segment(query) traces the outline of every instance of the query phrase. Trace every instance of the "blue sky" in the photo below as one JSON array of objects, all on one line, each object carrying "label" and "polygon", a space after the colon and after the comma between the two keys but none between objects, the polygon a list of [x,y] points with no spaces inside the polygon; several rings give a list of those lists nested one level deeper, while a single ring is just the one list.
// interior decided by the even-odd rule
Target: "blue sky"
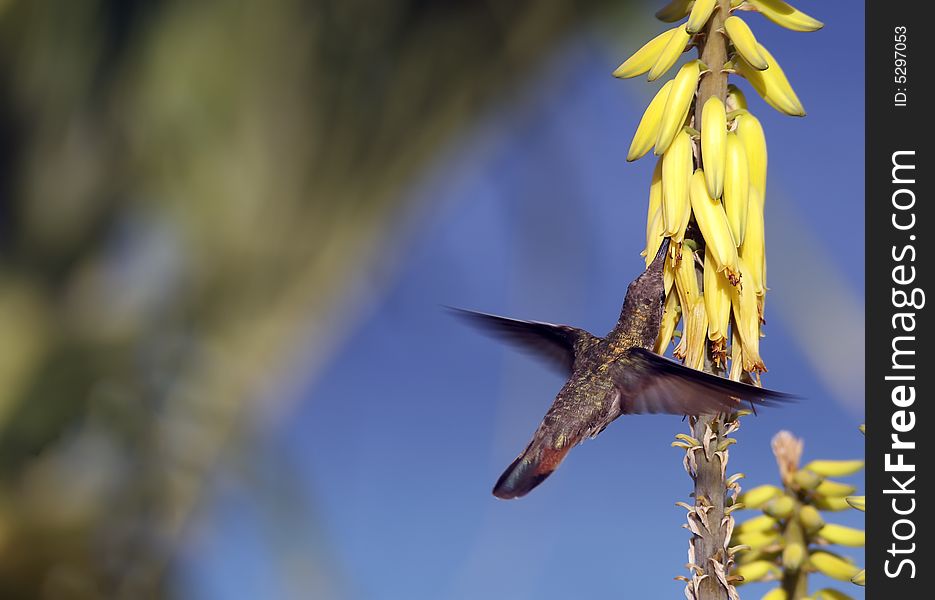
[{"label": "blue sky", "polygon": [[[272,486],[301,499],[280,508],[292,516],[287,526],[268,514],[270,490],[260,492],[236,473],[219,475],[216,496],[187,552],[182,582],[187,598],[307,597],[313,563],[323,569],[333,588],[321,597],[466,599],[637,598],[680,597],[687,544],[679,502],[692,490],[670,440],[686,428],[677,417],[626,417],[574,451],[552,478],[522,501],[500,502],[489,494],[494,480],[524,446],[562,382],[541,364],[451,319],[439,306],[454,305],[519,317],[574,324],[603,335],[613,324],[628,282],[639,273],[651,159],[626,164],[624,157],[635,126],[654,88],[640,78],[619,82],[608,74],[633,50],[665,26],[647,19],[621,30],[597,26],[580,31],[555,52],[529,82],[456,138],[411,188],[413,211],[401,216],[383,259],[359,276],[370,307],[314,378],[297,369],[286,387],[297,395],[296,410],[261,439],[260,467]],[[777,114],[741,83],[766,132],[770,153],[767,213],[769,287],[763,354],[769,368],[764,384],[804,397],[798,404],[745,419],[728,470],[747,473],[749,486],[778,479],[768,440],[782,428],[804,437],[806,459],[862,457],[863,307],[863,5],[842,1],[802,2],[800,7],[827,23],[819,33],[786,32],[755,14],[748,19],[757,36],[777,57],[809,113],[803,120]],[[758,598],[767,586],[742,588],[743,597]],[[848,514],[831,520],[859,525],[860,514]]]}]

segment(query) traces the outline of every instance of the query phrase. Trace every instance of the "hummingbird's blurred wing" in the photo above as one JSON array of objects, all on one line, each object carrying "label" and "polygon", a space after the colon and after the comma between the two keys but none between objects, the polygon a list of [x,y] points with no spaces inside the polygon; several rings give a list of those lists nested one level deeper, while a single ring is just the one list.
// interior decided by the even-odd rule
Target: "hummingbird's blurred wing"
[{"label": "hummingbird's blurred wing", "polygon": [[663,413],[686,415],[698,415],[732,411],[742,407],[740,402],[748,402],[758,405],[771,405],[793,399],[791,395],[730,380],[690,368],[645,349],[636,347],[628,351],[627,359],[619,362],[612,370],[612,375],[620,393],[620,414]]},{"label": "hummingbird's blurred wing", "polygon": [[476,326],[524,349],[544,359],[567,376],[572,373],[576,351],[582,344],[597,339],[586,331],[568,326],[534,321],[518,320],[484,313],[449,307],[455,314]]}]

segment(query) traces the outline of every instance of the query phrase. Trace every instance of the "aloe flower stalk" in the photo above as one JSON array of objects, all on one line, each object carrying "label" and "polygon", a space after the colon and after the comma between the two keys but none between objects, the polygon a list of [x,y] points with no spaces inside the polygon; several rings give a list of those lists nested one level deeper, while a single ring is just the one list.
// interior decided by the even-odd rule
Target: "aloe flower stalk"
[{"label": "aloe flower stalk", "polygon": [[[619,78],[629,78],[648,73],[650,82],[664,76],[675,67],[680,55],[695,48],[698,55],[678,68],[673,78],[664,84],[642,116],[627,156],[629,162],[651,154],[658,157],[651,187],[644,255],[650,261],[666,236],[671,238],[665,270],[667,294],[662,328],[654,349],[664,353],[682,322],[682,335],[673,355],[690,367],[758,385],[766,367],[759,350],[766,288],[764,205],[766,196],[767,149],[762,125],[750,111],[742,90],[728,81],[729,76],[743,77],[769,105],[790,116],[805,116],[805,109],[773,55],[758,40],[739,14],[756,10],[778,25],[797,31],[815,31],[823,25],[818,20],[783,3],[750,0],[672,1],[655,15],[665,23],[679,23],[643,45],[613,73]],[[738,597],[734,583],[744,575],[730,575],[737,549],[730,545],[741,475],[727,478],[728,451],[744,410],[691,419],[689,434],[683,434],[672,444],[685,450],[684,467],[694,482],[694,505],[682,504],[688,513],[690,575],[683,576],[688,600],[731,600]],[[779,567],[762,564],[746,568],[767,577]],[[787,558],[790,565],[804,560],[796,545]]]}]

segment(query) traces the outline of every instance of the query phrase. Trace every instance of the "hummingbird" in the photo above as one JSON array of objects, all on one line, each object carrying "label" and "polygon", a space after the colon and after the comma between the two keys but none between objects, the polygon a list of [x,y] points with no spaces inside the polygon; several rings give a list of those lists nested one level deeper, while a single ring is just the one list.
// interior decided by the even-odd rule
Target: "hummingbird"
[{"label": "hummingbird", "polygon": [[604,338],[571,326],[515,319],[460,309],[452,309],[468,321],[537,355],[559,370],[567,379],[527,446],[498,479],[492,494],[501,499],[521,498],[540,484],[556,470],[571,448],[597,435],[621,415],[660,413],[695,416],[736,410],[743,402],[768,406],[792,397],[787,394],[731,380],[690,368],[657,354],[652,350],[660,328],[664,305],[663,270],[669,243],[667,238],[646,270],[629,284],[617,324]]}]

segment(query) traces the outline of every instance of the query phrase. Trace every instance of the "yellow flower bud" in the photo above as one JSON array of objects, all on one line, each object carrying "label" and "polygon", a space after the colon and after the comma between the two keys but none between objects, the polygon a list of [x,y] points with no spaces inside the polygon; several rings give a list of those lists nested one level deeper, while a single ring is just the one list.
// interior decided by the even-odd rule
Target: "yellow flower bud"
[{"label": "yellow flower bud", "polygon": [[853,494],[856,489],[854,486],[831,480],[824,480],[815,488],[816,493],[826,497],[844,497]]},{"label": "yellow flower bud", "polygon": [[752,185],[748,191],[747,204],[747,209],[743,242],[738,251],[739,257],[743,259],[749,270],[749,280],[755,294],[760,297],[764,296],[766,289],[765,225],[764,218],[764,207],[762,195]]},{"label": "yellow flower bud", "polygon": [[783,490],[773,485],[765,484],[753,488],[745,492],[739,497],[738,501],[744,504],[748,508],[759,508],[764,505],[769,501],[783,493]]},{"label": "yellow flower bud", "polygon": [[784,568],[790,571],[797,571],[805,559],[807,554],[805,546],[800,543],[790,543],[783,549],[782,558],[782,563]]},{"label": "yellow flower bud", "polygon": [[736,133],[731,132],[726,135],[726,146],[723,201],[724,207],[735,243],[739,246],[743,243],[745,233],[748,210],[749,174],[746,154],[742,143]]},{"label": "yellow flower bud", "polygon": [[718,198],[722,196],[727,158],[727,135],[726,112],[724,104],[717,96],[713,96],[705,102],[702,112],[701,123],[701,145],[703,166],[708,192],[711,197]]},{"label": "yellow flower bud", "polygon": [[729,112],[748,108],[746,97],[740,88],[733,84],[728,84],[727,95],[726,110]]},{"label": "yellow flower bud", "polygon": [[775,579],[781,575],[781,572],[775,564],[769,561],[762,560],[738,566],[736,570],[736,574],[744,578],[742,583],[747,583],[765,580],[769,578]]},{"label": "yellow flower bud", "polygon": [[745,111],[735,116],[736,133],[744,148],[747,160],[750,185],[758,192],[761,199],[766,199],[766,183],[768,155],[764,131],[760,122],[753,114]]},{"label": "yellow flower bud", "polygon": [[764,513],[778,519],[784,519],[789,517],[792,513],[795,507],[795,503],[793,499],[786,495],[784,495],[769,501],[762,509]]},{"label": "yellow flower bud", "polygon": [[704,267],[704,289],[705,307],[707,312],[708,328],[708,336],[710,340],[716,342],[727,338],[731,309],[731,287],[725,276],[717,271],[717,267],[710,251],[705,248]]},{"label": "yellow flower bud", "polygon": [[768,530],[766,531],[760,531],[742,532],[732,536],[732,544],[749,546],[753,550],[761,549],[777,543],[781,540],[781,536],[779,532],[774,530]]},{"label": "yellow flower bud", "polygon": [[735,527],[734,532],[738,534],[742,533],[759,532],[763,532],[775,529],[779,521],[768,515],[759,515],[741,523]]},{"label": "yellow flower bud", "polygon": [[788,600],[788,595],[786,591],[782,588],[774,588],[762,596],[761,600]]},{"label": "yellow flower bud", "polygon": [[654,345],[654,351],[658,354],[664,354],[670,343],[674,333],[677,324],[681,317],[681,311],[678,300],[678,295],[674,293],[669,293],[666,298],[660,330]]},{"label": "yellow flower bud", "polygon": [[[745,285],[741,284],[732,287],[732,308],[743,351],[743,369],[747,371],[765,371],[765,365],[759,355],[760,320],[757,299],[752,285]],[[738,259],[738,270],[743,281],[750,281],[749,270],[743,259]]]},{"label": "yellow flower bud", "polygon": [[860,569],[851,563],[833,554],[823,551],[815,551],[810,557],[809,562],[816,570],[832,578],[844,581],[849,581],[859,573]]},{"label": "yellow flower bud", "polygon": [[662,50],[678,29],[684,29],[681,26],[669,29],[658,35],[639,49],[613,72],[613,76],[619,78],[631,78],[646,73],[652,67]]},{"label": "yellow flower bud", "polygon": [[793,480],[799,487],[805,490],[811,490],[816,488],[822,481],[822,477],[810,470],[806,469],[799,469],[793,476]]},{"label": "yellow flower bud", "polygon": [[733,286],[740,282],[737,248],[733,238],[727,216],[721,202],[711,197],[708,191],[703,171],[697,169],[691,178],[690,189],[690,200],[695,219],[704,238],[707,248],[711,250],[713,258],[719,271],[726,271],[725,275]]},{"label": "yellow flower bud", "polygon": [[662,205],[666,234],[672,237],[674,242],[679,243],[683,240],[685,231],[690,218],[691,208],[689,197],[689,182],[692,175],[693,160],[691,136],[684,130],[679,132],[662,158]]},{"label": "yellow flower bud", "polygon": [[819,495],[814,498],[813,502],[816,508],[823,511],[834,512],[848,510],[851,508],[844,497],[828,496],[821,496]]},{"label": "yellow flower bud", "polygon": [[825,526],[825,523],[819,512],[814,506],[808,505],[804,505],[799,509],[798,519],[806,533],[812,534],[818,531]]},{"label": "yellow flower bud", "polygon": [[809,463],[803,467],[825,477],[841,477],[850,475],[859,472],[864,466],[864,461],[860,460],[816,460]]},{"label": "yellow flower bud", "polygon": [[865,502],[865,496],[847,496],[845,499],[848,504],[854,508],[864,513],[866,509]]},{"label": "yellow flower bud", "polygon": [[817,534],[830,543],[844,546],[861,547],[865,545],[865,531],[835,524],[826,524]]}]

